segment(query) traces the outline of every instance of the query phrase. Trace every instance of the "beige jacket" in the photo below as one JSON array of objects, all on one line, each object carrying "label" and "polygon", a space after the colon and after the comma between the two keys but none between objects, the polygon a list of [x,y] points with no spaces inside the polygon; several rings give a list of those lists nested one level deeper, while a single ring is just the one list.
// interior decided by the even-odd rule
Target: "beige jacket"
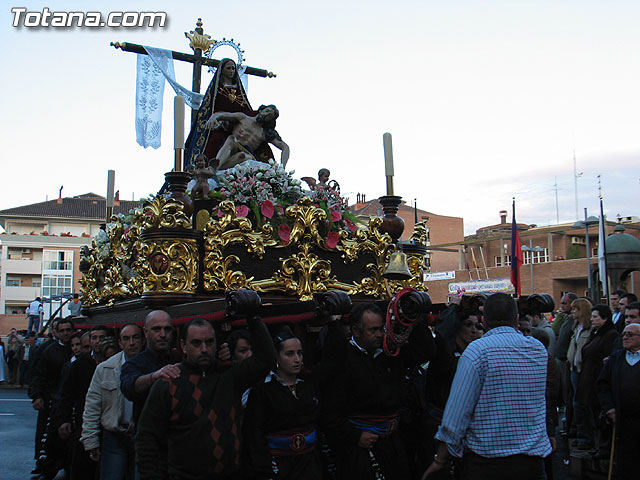
[{"label": "beige jacket", "polygon": [[101,427],[113,433],[133,434],[133,427],[125,417],[125,399],[120,389],[120,375],[124,352],[120,352],[97,366],[87,393],[83,417],[82,434],[80,440],[83,444],[86,451],[99,447]]},{"label": "beige jacket", "polygon": [[567,354],[567,358],[569,362],[571,369],[580,372],[582,369],[582,349],[589,338],[591,327],[582,329],[579,335],[577,334],[578,330],[577,321],[576,321]]}]

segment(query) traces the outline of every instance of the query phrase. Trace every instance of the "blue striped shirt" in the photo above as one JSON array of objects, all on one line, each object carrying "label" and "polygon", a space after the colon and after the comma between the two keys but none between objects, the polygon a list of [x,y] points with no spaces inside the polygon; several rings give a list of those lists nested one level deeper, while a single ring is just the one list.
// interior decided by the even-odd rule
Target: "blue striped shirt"
[{"label": "blue striped shirt", "polygon": [[546,401],[545,396],[548,355],[542,343],[532,337],[526,337],[511,327],[504,326],[491,329],[481,338],[469,344],[460,358],[441,425],[435,437],[448,444],[449,453],[460,458],[466,448],[484,457],[502,457],[519,454],[544,457],[552,452],[546,429]]}]

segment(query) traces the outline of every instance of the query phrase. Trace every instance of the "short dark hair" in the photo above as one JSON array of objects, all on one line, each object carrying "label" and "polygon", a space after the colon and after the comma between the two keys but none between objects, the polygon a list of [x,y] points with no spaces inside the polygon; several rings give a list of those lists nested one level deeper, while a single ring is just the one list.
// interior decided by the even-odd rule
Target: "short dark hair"
[{"label": "short dark hair", "polygon": [[104,331],[108,334],[112,333],[111,329],[105,326],[100,324],[101,325],[96,325],[90,328],[89,331],[90,333],[96,331]]},{"label": "short dark hair", "polygon": [[516,302],[510,295],[503,293],[495,293],[488,297],[484,305],[483,316],[489,328],[501,326],[515,326],[518,311]]},{"label": "short dark hair", "polygon": [[244,339],[247,343],[251,345],[251,336],[249,332],[245,329],[238,329],[233,331],[227,336],[226,341],[228,345],[231,355],[233,356],[237,344],[240,339]]},{"label": "short dark hair", "polygon": [[58,320],[55,326],[55,330],[58,331],[61,324],[62,324],[66,323],[70,325],[73,330],[75,328],[74,324],[72,320],[68,318],[64,318],[59,320]]},{"label": "short dark hair", "polygon": [[615,289],[617,290],[613,290],[611,294],[613,295],[617,295],[620,297],[627,293],[626,290],[622,289]]},{"label": "short dark hair", "polygon": [[607,320],[611,321],[612,315],[612,314],[611,310],[609,306],[604,304],[597,304],[592,307],[592,312],[597,310],[600,316],[600,317],[607,321]]},{"label": "short dark hair", "polygon": [[360,331],[364,330],[363,329],[363,315],[367,312],[382,316],[384,318],[382,310],[374,303],[369,302],[365,303],[356,304],[351,310],[349,315],[351,328],[354,328]]},{"label": "short dark hair", "polygon": [[578,295],[572,292],[566,292],[563,296],[567,296],[571,303],[572,302],[575,300],[579,298]]},{"label": "short dark hair", "polygon": [[[188,335],[188,331],[190,327],[194,326],[198,327],[209,326],[213,328],[211,322],[204,318],[193,318],[186,323],[181,329],[181,337],[182,341],[186,342]],[[215,335],[215,328],[214,330],[214,337]]]},{"label": "short dark hair", "polygon": [[296,339],[300,340],[287,325],[274,337],[274,346],[279,354],[282,349],[282,344],[286,341],[292,339]]},{"label": "short dark hair", "polygon": [[120,329],[119,333],[118,334],[118,338],[121,339],[121,336],[123,329],[129,326],[133,326],[137,328],[142,336],[144,336],[144,331],[142,327],[138,324],[134,322],[128,322],[123,325]]},{"label": "short dark hair", "polygon": [[627,298],[629,303],[637,302],[638,301],[638,297],[635,294],[631,293],[625,293],[619,297],[621,298],[619,299],[626,298]]},{"label": "short dark hair", "polygon": [[627,305],[627,310],[633,310],[637,309],[640,310],[640,302],[636,301],[637,302],[632,302]]},{"label": "short dark hair", "polygon": [[79,338],[80,340],[84,333],[82,330],[77,330],[79,331],[76,331],[71,335],[70,340],[77,338]]},{"label": "short dark hair", "polygon": [[74,293],[73,296],[73,298],[79,298],[79,294],[78,293]]}]

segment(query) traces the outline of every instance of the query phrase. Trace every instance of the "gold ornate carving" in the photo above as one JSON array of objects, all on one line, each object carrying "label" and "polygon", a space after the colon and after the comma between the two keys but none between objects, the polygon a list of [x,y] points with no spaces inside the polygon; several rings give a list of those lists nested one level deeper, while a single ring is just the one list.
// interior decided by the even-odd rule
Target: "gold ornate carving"
[{"label": "gold ornate carving", "polygon": [[[185,37],[191,40],[189,45],[192,50],[201,49],[206,54],[209,50],[211,45],[213,45],[218,42],[210,37],[212,36],[206,34],[202,34],[192,29],[189,33],[185,32]],[[201,18],[198,18],[197,25],[196,23],[197,28],[202,28],[203,24]]]},{"label": "gold ornate carving", "polygon": [[203,273],[204,289],[208,291],[216,291],[243,288],[251,288],[250,283],[253,278],[246,278],[245,274],[231,269],[232,265],[240,261],[238,257],[234,255],[224,256],[224,250],[230,245],[244,245],[247,251],[259,259],[263,257],[265,251],[265,247],[278,245],[273,236],[273,227],[268,223],[264,224],[260,231],[254,231],[250,220],[243,217],[236,217],[234,202],[222,201],[219,206],[222,215],[218,218],[209,220],[204,229],[205,240],[204,247],[204,268]]},{"label": "gold ornate carving", "polygon": [[91,248],[88,255],[83,257],[82,261],[84,273],[80,280],[83,296],[83,305],[90,306],[99,303],[113,304],[114,300],[137,296],[142,293],[142,279],[139,274],[141,259],[139,255],[141,226],[143,222],[143,211],[137,208],[132,214],[126,217],[122,215],[115,215],[111,217],[105,231],[100,233],[93,239]]},{"label": "gold ornate carving", "polygon": [[142,229],[147,230],[162,228],[182,228],[191,229],[191,220],[188,215],[184,212],[184,206],[182,202],[170,198],[166,198],[162,195],[158,195],[151,201],[145,204],[144,209],[144,213]]},{"label": "gold ornate carving", "polygon": [[[140,255],[146,260],[141,264],[139,272],[143,280],[144,293],[196,293],[198,284],[198,244],[196,239],[175,239],[149,239],[143,242],[140,247]],[[168,264],[163,263],[165,258]]]},{"label": "gold ornate carving", "polygon": [[[300,300],[304,301],[313,299],[313,293],[327,290],[331,285],[336,286],[338,282],[335,276],[331,276],[331,261],[321,259],[311,251],[313,247],[325,250],[329,250],[325,240],[319,233],[318,226],[325,223],[327,216],[324,210],[314,206],[310,198],[305,197],[301,199],[294,205],[286,209],[285,214],[293,223],[289,239],[283,246],[296,246],[300,251],[286,259],[280,257],[281,267],[273,275],[271,279],[264,281],[252,282],[252,286],[259,291],[264,291],[274,289],[297,295]],[[347,232],[339,232],[339,240],[345,240]]]},{"label": "gold ornate carving", "polygon": [[267,77],[269,78],[273,78],[277,77],[277,74],[274,73],[270,71],[267,72]]},{"label": "gold ornate carving", "polygon": [[414,230],[409,240],[417,244],[428,246],[429,244],[429,229],[426,225],[426,222],[420,222],[414,225]]},{"label": "gold ornate carving", "polygon": [[[295,295],[301,300],[309,300],[315,292],[324,291],[330,288],[349,289],[349,285],[340,283],[331,273],[331,262],[320,258],[311,249],[330,250],[318,229],[326,220],[325,210],[314,206],[310,198],[303,198],[296,204],[287,208],[285,214],[292,224],[288,242],[279,242],[274,239],[274,231],[270,223],[266,223],[259,232],[253,231],[250,219],[236,217],[233,202],[221,202],[220,207],[222,217],[210,220],[205,229],[204,287],[209,291],[243,287],[262,292],[277,291]],[[249,278],[242,272],[232,270],[233,265],[239,262],[239,258],[234,255],[225,256],[224,251],[226,247],[233,244],[243,244],[249,252],[259,259],[265,254],[265,247],[295,248],[299,251],[286,258],[280,258],[280,268],[273,273],[270,278],[256,280]],[[340,232],[339,237],[340,241],[346,238],[346,232]]]},{"label": "gold ornate carving", "polygon": [[[323,259],[319,259],[317,255],[308,252],[302,251],[286,259],[279,259],[282,261],[281,268],[273,273],[273,279],[277,287],[283,290],[287,293],[296,294],[301,301],[313,300],[313,293],[328,290],[328,284],[337,283],[336,278],[331,276],[331,262]],[[259,282],[253,282],[259,288]]]},{"label": "gold ornate carving", "polygon": [[210,219],[210,214],[208,210],[202,209],[196,215],[196,229],[201,230],[199,231],[204,231],[205,228]]},{"label": "gold ornate carving", "polygon": [[363,294],[368,296],[379,297],[387,295],[386,288],[386,281],[383,276],[386,269],[393,246],[391,238],[388,234],[381,232],[382,219],[378,217],[370,217],[368,228],[358,230],[353,239],[343,241],[337,248],[343,252],[342,257],[346,263],[352,263],[362,254],[369,254],[375,259],[375,263],[368,263],[365,268],[369,276],[362,278],[360,282],[352,284],[349,294]]}]

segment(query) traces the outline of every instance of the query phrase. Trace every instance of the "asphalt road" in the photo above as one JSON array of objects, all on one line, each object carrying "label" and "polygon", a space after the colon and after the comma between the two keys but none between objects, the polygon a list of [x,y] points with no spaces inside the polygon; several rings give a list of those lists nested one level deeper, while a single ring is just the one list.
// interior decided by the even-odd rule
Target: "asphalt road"
[{"label": "asphalt road", "polygon": [[34,467],[34,441],[36,421],[36,412],[32,409],[30,400],[27,396],[26,389],[18,389],[0,388],[0,477],[4,480],[26,480],[31,478],[30,472]]}]

